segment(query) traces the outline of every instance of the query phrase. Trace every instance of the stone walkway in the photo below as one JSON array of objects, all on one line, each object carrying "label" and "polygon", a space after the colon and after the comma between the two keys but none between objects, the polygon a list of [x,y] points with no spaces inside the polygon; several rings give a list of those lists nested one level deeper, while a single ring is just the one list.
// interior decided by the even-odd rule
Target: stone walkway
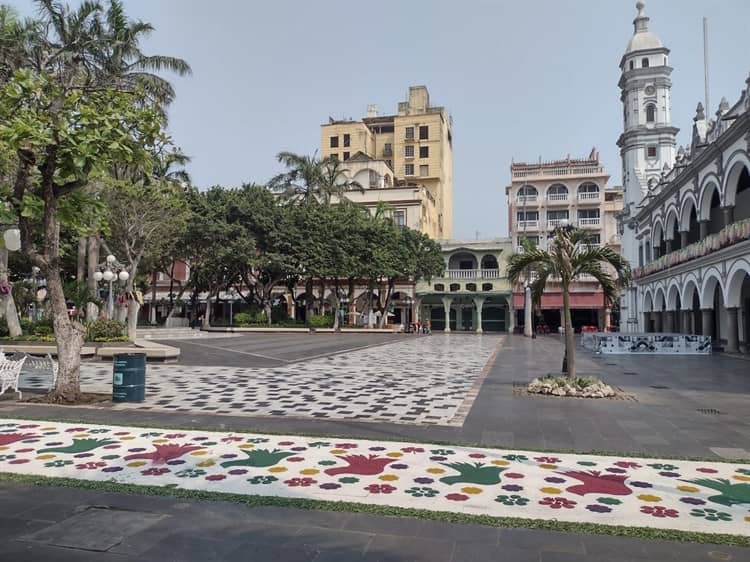
[{"label": "stone walkway", "polygon": [[750,465],[726,463],[646,459],[430,445],[419,443],[217,432],[150,429],[88,424],[84,425],[6,419],[0,422],[0,472],[5,472],[255,495],[351,502],[500,517],[513,517],[721,533],[750,536]]},{"label": "stone walkway", "polygon": [[[432,337],[409,338],[384,346],[372,347],[320,358],[303,363],[263,368],[212,367],[148,364],[146,399],[144,403],[115,405],[115,409],[127,409],[210,414],[351,420],[423,425],[461,426],[478,392],[491,360],[503,341],[503,337],[489,335],[478,337],[436,335]],[[112,366],[105,363],[86,363],[81,368],[82,390],[90,392],[111,393]],[[25,373],[20,381],[23,389],[46,389],[49,384],[48,377]]]}]

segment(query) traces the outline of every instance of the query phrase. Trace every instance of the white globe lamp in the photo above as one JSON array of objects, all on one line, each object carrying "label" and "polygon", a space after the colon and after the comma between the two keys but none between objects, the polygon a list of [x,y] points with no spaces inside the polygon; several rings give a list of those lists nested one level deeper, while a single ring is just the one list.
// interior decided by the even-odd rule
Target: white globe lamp
[{"label": "white globe lamp", "polygon": [[6,249],[10,251],[18,251],[21,247],[20,229],[11,228],[5,231],[3,236]]},{"label": "white globe lamp", "polygon": [[109,265],[110,264],[114,263],[116,259],[114,255],[111,254],[106,257],[106,261]]},{"label": "white globe lamp", "polygon": [[93,276],[95,281],[98,282],[100,282],[103,278],[103,273],[100,271],[96,271]]},{"label": "white globe lamp", "polygon": [[121,271],[118,275],[119,280],[123,283],[125,283],[129,278],[129,273],[126,271]]},{"label": "white globe lamp", "polygon": [[103,272],[103,279],[108,282],[113,280],[115,276],[115,275],[112,271],[108,270],[107,270]]}]

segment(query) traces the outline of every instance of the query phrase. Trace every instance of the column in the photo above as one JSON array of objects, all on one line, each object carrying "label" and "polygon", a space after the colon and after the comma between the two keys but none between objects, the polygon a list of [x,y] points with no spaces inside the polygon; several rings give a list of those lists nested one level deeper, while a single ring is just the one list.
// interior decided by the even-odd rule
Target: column
[{"label": "column", "polygon": [[451,297],[442,297],[442,302],[444,307],[445,317],[445,332],[448,333],[451,331],[450,326],[450,314],[452,299]]},{"label": "column", "polygon": [[688,244],[688,232],[686,231],[681,231],[680,234],[679,232],[680,236],[681,248],[684,249]]},{"label": "column", "polygon": [[672,239],[668,239],[665,241],[666,247],[665,254],[668,254],[672,252],[672,249],[673,243]]},{"label": "column", "polygon": [[713,313],[713,309],[701,309],[701,313],[702,317],[701,319],[702,327],[702,335],[707,336],[713,339],[715,336],[713,332],[714,324]]},{"label": "column", "polygon": [[700,222],[699,220],[700,238],[701,240],[707,237],[708,235],[709,227],[708,229],[709,224],[709,220],[701,220]]},{"label": "column", "polygon": [[508,328],[507,329],[508,333],[513,334],[515,329],[516,313],[515,309],[513,307],[513,297],[512,292],[510,296],[507,300],[509,302],[507,324]]},{"label": "column", "polygon": [[604,324],[603,328],[606,332],[611,325],[611,308],[607,307],[605,307],[604,312]]},{"label": "column", "polygon": [[731,307],[726,309],[727,313],[727,343],[725,351],[733,353],[737,353],[739,350],[738,327],[738,307]]},{"label": "column", "polygon": [[721,209],[722,213],[723,224],[724,228],[733,222],[733,213],[734,207],[722,207]]},{"label": "column", "polygon": [[675,311],[667,310],[664,325],[664,333],[671,333],[675,332],[675,326],[674,321]]},{"label": "column", "polygon": [[456,315],[456,330],[458,331],[462,331],[463,329],[463,304],[459,302],[457,306]]},{"label": "column", "polygon": [[654,332],[658,333],[662,332],[662,316],[663,312],[657,311],[653,313],[654,315]]},{"label": "column", "polygon": [[483,297],[475,297],[473,299],[476,309],[476,316],[477,320],[476,329],[476,333],[483,333],[482,324],[482,308],[484,303],[486,299]]},{"label": "column", "polygon": [[415,324],[417,321],[421,321],[421,298],[418,298],[413,301],[412,306],[412,317],[411,322]]},{"label": "column", "polygon": [[643,320],[644,330],[642,330],[646,333],[650,333],[650,320],[652,316],[652,312],[643,312]]},{"label": "column", "polygon": [[686,334],[691,334],[692,330],[691,322],[692,318],[692,310],[681,310],[682,318],[682,328],[681,333]]},{"label": "column", "polygon": [[526,288],[525,286],[524,317],[524,335],[531,338],[533,328],[532,324],[533,320],[532,315],[532,302],[531,289],[528,285]]}]

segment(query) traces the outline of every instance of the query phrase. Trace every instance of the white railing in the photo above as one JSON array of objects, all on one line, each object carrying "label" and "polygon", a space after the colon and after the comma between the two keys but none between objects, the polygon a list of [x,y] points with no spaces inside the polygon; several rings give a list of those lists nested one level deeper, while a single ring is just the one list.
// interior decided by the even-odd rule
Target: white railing
[{"label": "white railing", "polygon": [[578,199],[581,200],[598,200],[600,196],[599,192],[595,192],[579,192],[578,195]]},{"label": "white railing", "polygon": [[524,250],[523,246],[520,245],[515,247],[517,248],[515,249],[516,253],[523,253],[524,251]]},{"label": "white railing", "polygon": [[531,228],[532,229],[537,229],[539,224],[539,220],[526,220],[524,221],[522,220],[517,222],[517,227],[519,230]]},{"label": "white railing", "polygon": [[518,195],[517,198],[517,202],[522,203],[532,203],[537,202],[538,195]]},{"label": "white railing", "polygon": [[569,219],[567,218],[564,218],[560,219],[547,219],[547,225],[551,227],[557,227],[569,223]]},{"label": "white railing", "polygon": [[566,193],[551,193],[553,194],[548,194],[547,199],[550,201],[567,201],[568,199],[568,194]]},{"label": "white railing", "polygon": [[598,243],[592,243],[590,244],[582,244],[581,247],[583,250],[587,250],[596,249],[600,248],[602,246]]},{"label": "white railing", "polygon": [[591,217],[589,218],[579,218],[578,220],[579,226],[598,226],[600,223],[600,217]]},{"label": "white railing", "polygon": [[519,178],[533,176],[554,176],[575,175],[600,174],[604,172],[603,166],[571,166],[569,167],[564,167],[548,168],[538,167],[522,170],[517,170],[512,172],[513,178]]},{"label": "white railing", "polygon": [[449,269],[445,271],[444,278],[451,279],[496,279],[500,277],[500,273],[498,269]]}]

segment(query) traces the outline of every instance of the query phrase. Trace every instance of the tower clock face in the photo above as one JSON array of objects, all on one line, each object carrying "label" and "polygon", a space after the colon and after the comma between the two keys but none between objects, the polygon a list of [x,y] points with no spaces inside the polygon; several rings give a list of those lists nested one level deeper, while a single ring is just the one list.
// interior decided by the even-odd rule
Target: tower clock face
[{"label": "tower clock face", "polygon": [[654,86],[652,85],[648,85],[645,89],[645,94],[649,96],[650,96],[654,95],[656,91]]}]

